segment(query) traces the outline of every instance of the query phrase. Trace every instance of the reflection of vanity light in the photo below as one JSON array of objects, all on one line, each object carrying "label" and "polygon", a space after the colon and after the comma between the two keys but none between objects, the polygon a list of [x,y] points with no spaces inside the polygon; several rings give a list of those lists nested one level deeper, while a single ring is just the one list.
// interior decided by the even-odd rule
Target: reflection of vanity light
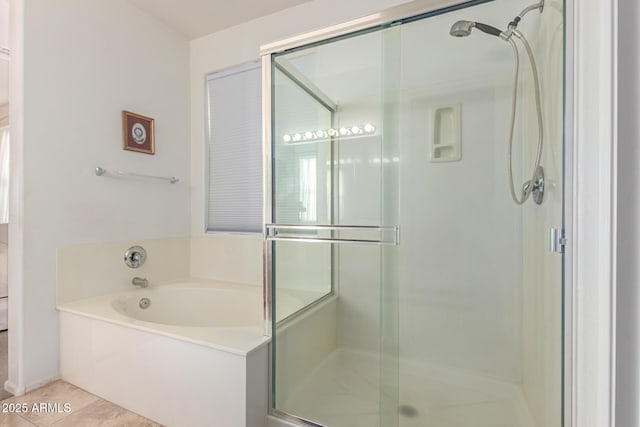
[{"label": "reflection of vanity light", "polygon": [[369,135],[373,135],[376,131],[376,127],[372,123],[367,123],[363,125],[344,126],[338,128],[320,129],[288,134],[283,135],[282,140],[286,143],[308,143],[319,140],[325,140],[329,138],[342,137],[356,137]]}]

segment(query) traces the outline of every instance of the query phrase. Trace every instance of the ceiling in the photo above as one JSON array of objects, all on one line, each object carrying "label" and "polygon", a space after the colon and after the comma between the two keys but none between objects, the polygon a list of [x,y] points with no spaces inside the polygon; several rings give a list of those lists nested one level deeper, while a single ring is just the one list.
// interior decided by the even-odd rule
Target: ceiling
[{"label": "ceiling", "polygon": [[196,38],[285,9],[307,2],[308,0],[236,0],[232,1],[224,0],[128,0],[141,9],[183,34],[190,39]]}]

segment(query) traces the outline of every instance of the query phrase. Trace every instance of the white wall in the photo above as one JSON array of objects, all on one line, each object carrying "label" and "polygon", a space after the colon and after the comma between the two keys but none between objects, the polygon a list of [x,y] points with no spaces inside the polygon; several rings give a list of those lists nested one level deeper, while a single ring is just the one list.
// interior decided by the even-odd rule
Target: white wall
[{"label": "white wall", "polygon": [[618,41],[619,45],[618,74],[618,107],[619,111],[618,124],[618,227],[619,231],[618,236],[617,325],[616,423],[617,427],[634,427],[640,424],[640,374],[639,370],[640,346],[640,319],[638,314],[640,303],[640,262],[640,194],[638,190],[640,179],[639,167],[640,159],[639,143],[640,139],[640,80],[640,57],[639,53],[640,35],[638,24],[640,17],[640,4],[636,1],[619,1]]},{"label": "white wall", "polygon": [[[8,103],[9,89],[9,61],[0,58],[0,129],[9,125],[9,107]],[[7,246],[8,240],[8,228],[7,224],[0,224],[0,298],[6,297],[8,293],[7,280],[7,260],[8,250]],[[8,0],[0,0],[0,47],[9,48],[9,4]],[[0,299],[0,329],[7,329],[7,299]]]},{"label": "white wall", "polygon": [[7,48],[9,47],[9,0],[0,0],[0,22],[2,23],[2,27],[0,29],[0,46]]},{"label": "white wall", "polygon": [[208,235],[194,236],[190,239],[190,276],[196,278],[211,279],[262,286],[263,274],[262,257],[263,259],[262,239],[253,235],[244,235],[220,234],[211,239]]},{"label": "white wall", "polygon": [[[9,48],[9,0],[0,0],[0,47]],[[9,97],[9,63],[3,54],[0,58],[0,107],[1,107],[8,103]],[[2,118],[4,115],[2,111],[0,111],[0,127],[4,126]]]},{"label": "white wall", "polygon": [[[55,308],[56,248],[71,244],[185,236],[189,234],[189,134],[188,43],[183,37],[123,0],[109,1],[94,0],[28,1],[15,0],[11,3],[13,16],[12,45],[17,62],[12,77],[12,121],[16,126],[12,136],[12,183],[10,277],[11,312],[10,326],[16,333],[11,344],[9,387],[20,393],[58,375],[58,328]],[[121,110],[130,110],[156,119],[156,155],[152,156],[122,150]],[[153,174],[178,176],[182,181],[175,185],[94,176],[95,166]]]},{"label": "white wall", "polygon": [[[84,299],[133,289],[132,277],[145,277],[151,286],[176,281],[184,281],[189,279],[190,242],[188,237],[144,240],[135,240],[126,242],[72,245],[58,248],[57,253],[56,302],[58,306]],[[128,248],[136,245],[143,247],[147,254],[144,264],[134,269],[128,267],[123,261],[123,255]]]}]

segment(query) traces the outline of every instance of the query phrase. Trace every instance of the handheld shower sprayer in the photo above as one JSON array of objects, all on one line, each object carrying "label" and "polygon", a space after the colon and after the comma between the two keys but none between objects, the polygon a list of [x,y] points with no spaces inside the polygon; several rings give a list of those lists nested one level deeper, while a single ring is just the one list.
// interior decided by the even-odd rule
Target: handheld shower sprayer
[{"label": "handheld shower sprayer", "polygon": [[[470,21],[458,21],[451,26],[450,34],[455,37],[466,37],[472,34],[473,27],[487,34],[496,36],[510,44],[514,52],[515,62],[514,88],[513,92],[511,122],[508,145],[508,170],[510,190],[512,198],[516,204],[521,205],[532,195],[536,204],[541,204],[544,192],[544,173],[540,165],[543,145],[543,122],[541,104],[540,88],[537,68],[532,50],[524,35],[517,28],[518,24],[526,14],[534,10],[538,10],[542,13],[544,6],[544,0],[526,8],[509,23],[505,31],[483,23]],[[513,40],[513,36],[521,42],[525,48],[532,69],[538,127],[538,143],[533,171],[531,178],[523,184],[520,198],[516,194],[513,180],[512,157],[512,151],[515,123],[517,100],[517,91],[519,76],[519,53],[517,45]]]},{"label": "handheld shower sprayer", "polygon": [[477,28],[477,29],[490,35],[499,36],[502,34],[502,31],[490,25],[484,24],[479,22],[463,21],[459,21],[454,23],[450,31],[450,34],[455,37],[465,37],[470,35],[473,28]]},{"label": "handheld shower sprayer", "polygon": [[507,42],[513,35],[519,36],[513,31],[516,30],[519,23],[526,14],[534,10],[539,10],[542,14],[544,7],[544,0],[541,0],[540,2],[527,7],[519,14],[507,25],[507,29],[504,31],[490,25],[479,22],[468,21],[464,20],[458,21],[451,26],[450,35],[457,37],[465,37],[470,35],[474,27],[487,34],[500,37]]}]

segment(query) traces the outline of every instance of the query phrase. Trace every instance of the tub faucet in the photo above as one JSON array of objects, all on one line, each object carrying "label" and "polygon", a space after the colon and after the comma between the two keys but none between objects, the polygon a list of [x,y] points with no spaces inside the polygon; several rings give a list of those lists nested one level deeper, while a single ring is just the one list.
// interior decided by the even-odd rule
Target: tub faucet
[{"label": "tub faucet", "polygon": [[148,281],[146,278],[134,277],[131,282],[134,286],[138,286],[142,288],[144,288],[148,287]]}]

